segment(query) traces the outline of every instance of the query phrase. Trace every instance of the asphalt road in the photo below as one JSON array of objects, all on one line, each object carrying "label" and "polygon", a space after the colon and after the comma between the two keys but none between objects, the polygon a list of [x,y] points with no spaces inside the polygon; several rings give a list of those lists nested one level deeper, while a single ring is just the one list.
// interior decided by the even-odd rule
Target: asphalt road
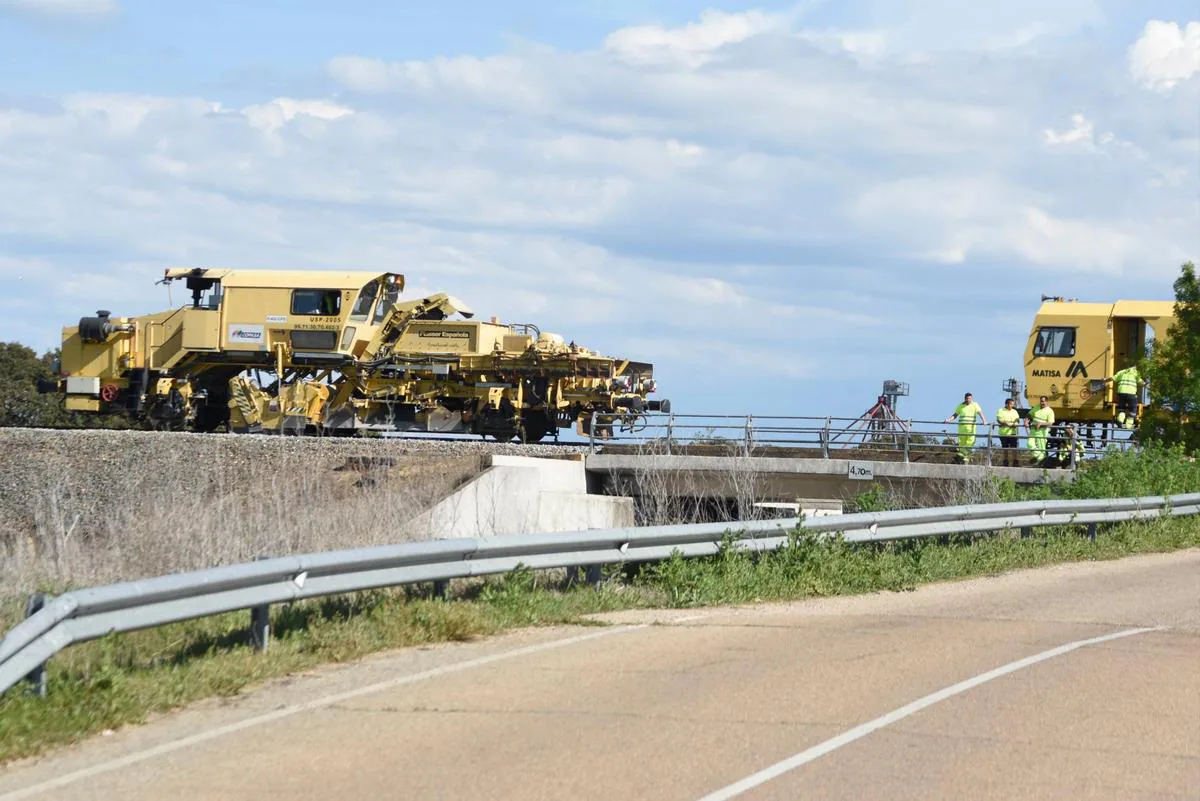
[{"label": "asphalt road", "polygon": [[236,799],[463,798],[839,799],[1200,798],[1200,550],[1106,563],[1073,565],[926,588],[916,592],[744,608],[607,615],[610,626],[531,630],[476,643],[407,650],[267,686],[237,699],[215,701],[6,770],[0,778],[0,799]]}]

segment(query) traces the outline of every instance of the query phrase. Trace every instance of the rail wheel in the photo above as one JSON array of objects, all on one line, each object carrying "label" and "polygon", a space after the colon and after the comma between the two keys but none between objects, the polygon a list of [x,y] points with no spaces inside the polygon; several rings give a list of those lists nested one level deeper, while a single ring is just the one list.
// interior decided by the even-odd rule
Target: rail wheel
[{"label": "rail wheel", "polygon": [[553,423],[543,412],[532,412],[523,417],[520,435],[521,441],[528,444],[539,442],[552,430]]}]

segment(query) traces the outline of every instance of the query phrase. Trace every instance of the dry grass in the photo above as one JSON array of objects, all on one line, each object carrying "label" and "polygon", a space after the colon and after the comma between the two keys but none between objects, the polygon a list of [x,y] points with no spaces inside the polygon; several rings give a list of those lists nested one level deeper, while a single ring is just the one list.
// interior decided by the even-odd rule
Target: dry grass
[{"label": "dry grass", "polygon": [[23,595],[37,588],[58,591],[67,586],[86,586],[248,561],[257,557],[395,543],[418,538],[405,524],[479,469],[478,457],[418,456],[392,458],[392,464],[341,457],[314,460],[310,454],[294,449],[263,450],[261,458],[250,458],[221,449],[198,453],[194,449],[165,447],[148,458],[125,459],[105,465],[62,452],[42,453],[22,465],[23,498],[0,534],[0,585],[3,596]]}]

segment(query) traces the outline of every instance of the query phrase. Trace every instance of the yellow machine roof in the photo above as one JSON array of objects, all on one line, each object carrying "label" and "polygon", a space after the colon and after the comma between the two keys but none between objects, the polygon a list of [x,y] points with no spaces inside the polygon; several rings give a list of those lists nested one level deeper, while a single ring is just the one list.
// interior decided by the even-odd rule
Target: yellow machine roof
[{"label": "yellow machine roof", "polygon": [[1090,303],[1071,301],[1044,301],[1038,312],[1039,316],[1076,317],[1099,317],[1103,318],[1118,317],[1144,318],[1150,320],[1169,317],[1173,317],[1175,304],[1171,301],[1136,301],[1122,300],[1115,303]]},{"label": "yellow machine roof", "polygon": [[186,279],[199,269],[203,278],[219,280],[224,287],[272,288],[346,288],[357,289],[374,280],[390,275],[395,276],[396,284],[403,288],[405,279],[400,274],[362,271],[272,270],[209,268],[167,268],[164,273],[164,280]]},{"label": "yellow machine roof", "polygon": [[1113,307],[1113,317],[1139,317],[1149,319],[1168,317],[1173,317],[1175,312],[1175,302],[1171,301],[1117,301]]}]

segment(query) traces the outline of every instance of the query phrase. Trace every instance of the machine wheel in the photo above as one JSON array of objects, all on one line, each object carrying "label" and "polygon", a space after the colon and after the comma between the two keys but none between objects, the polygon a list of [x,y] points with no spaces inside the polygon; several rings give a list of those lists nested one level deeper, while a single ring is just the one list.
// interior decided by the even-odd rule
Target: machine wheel
[{"label": "machine wheel", "polygon": [[553,423],[543,412],[533,412],[525,416],[522,422],[521,441],[527,444],[539,442],[552,430]]}]

